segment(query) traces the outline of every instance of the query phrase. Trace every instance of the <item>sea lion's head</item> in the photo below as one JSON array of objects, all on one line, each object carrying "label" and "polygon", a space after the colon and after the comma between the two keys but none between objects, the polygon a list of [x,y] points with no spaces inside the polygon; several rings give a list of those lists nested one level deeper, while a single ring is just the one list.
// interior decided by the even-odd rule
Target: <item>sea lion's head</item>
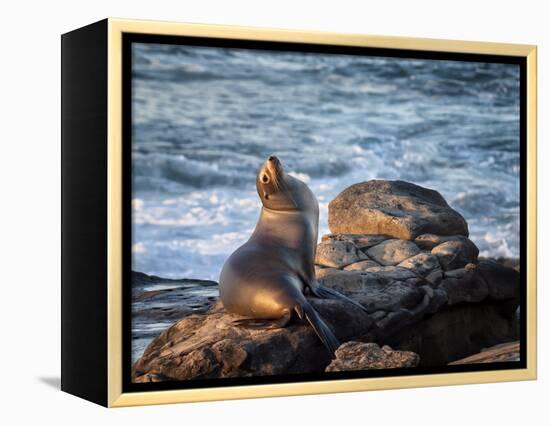
[{"label": "sea lion's head", "polygon": [[258,173],[256,180],[256,185],[258,193],[264,207],[274,210],[280,211],[297,210],[303,210],[310,206],[313,195],[307,186],[301,181],[291,176],[284,171],[281,161],[276,156],[271,155],[263,164]]}]

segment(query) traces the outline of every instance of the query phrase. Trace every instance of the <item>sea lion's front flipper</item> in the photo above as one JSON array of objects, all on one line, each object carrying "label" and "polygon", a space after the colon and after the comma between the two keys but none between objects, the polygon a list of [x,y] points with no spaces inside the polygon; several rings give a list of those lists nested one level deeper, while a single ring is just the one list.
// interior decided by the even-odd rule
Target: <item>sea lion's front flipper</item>
[{"label": "sea lion's front flipper", "polygon": [[314,330],[317,335],[329,351],[333,357],[336,350],[340,345],[338,340],[330,329],[311,305],[306,301],[301,303],[298,309],[303,312],[304,317],[310,324]]},{"label": "sea lion's front flipper", "polygon": [[356,301],[333,289],[322,285],[317,280],[313,280],[309,283],[309,287],[314,295],[320,298],[329,299],[333,299],[346,301],[353,304],[361,309],[367,313],[367,309],[362,305]]}]

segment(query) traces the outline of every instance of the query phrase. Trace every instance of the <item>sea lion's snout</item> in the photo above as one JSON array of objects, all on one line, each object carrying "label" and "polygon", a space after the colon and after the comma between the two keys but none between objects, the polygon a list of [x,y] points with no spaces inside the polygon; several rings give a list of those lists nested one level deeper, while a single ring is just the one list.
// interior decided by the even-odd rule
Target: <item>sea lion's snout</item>
[{"label": "sea lion's snout", "polygon": [[[264,163],[260,171],[260,178],[263,183],[268,183],[272,179],[276,179],[281,174],[282,170],[282,164],[280,160],[274,155],[270,155]],[[268,176],[268,178],[264,177]]]}]

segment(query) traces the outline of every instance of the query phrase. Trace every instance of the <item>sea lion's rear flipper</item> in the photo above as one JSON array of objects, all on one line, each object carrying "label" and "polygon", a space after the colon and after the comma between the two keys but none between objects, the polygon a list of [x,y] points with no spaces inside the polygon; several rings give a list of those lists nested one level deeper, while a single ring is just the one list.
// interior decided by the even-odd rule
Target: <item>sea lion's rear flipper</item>
[{"label": "sea lion's rear flipper", "polygon": [[312,327],[317,335],[329,351],[334,358],[334,353],[340,345],[340,343],[331,330],[322,319],[313,307],[308,302],[304,302],[300,305],[296,306],[295,310],[301,318],[302,314]]},{"label": "sea lion's rear flipper", "polygon": [[274,329],[283,328],[287,326],[290,321],[291,317],[291,312],[287,311],[281,318],[277,319],[268,319],[246,318],[237,319],[232,322],[233,325],[242,326],[240,327],[251,329]]},{"label": "sea lion's rear flipper", "polygon": [[326,299],[333,299],[346,301],[356,306],[366,312],[368,312],[366,308],[358,302],[331,288],[321,285],[318,281],[314,280],[309,284],[309,287],[315,296]]}]

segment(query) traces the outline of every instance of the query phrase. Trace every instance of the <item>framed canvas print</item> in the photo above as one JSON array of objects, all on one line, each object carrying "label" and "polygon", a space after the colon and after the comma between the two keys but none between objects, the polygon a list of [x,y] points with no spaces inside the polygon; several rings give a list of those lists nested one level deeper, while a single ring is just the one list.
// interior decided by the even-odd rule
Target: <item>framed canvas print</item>
[{"label": "framed canvas print", "polygon": [[536,370],[536,48],[532,46],[107,19],[62,35],[62,390],[106,406],[116,406],[535,379]]}]

